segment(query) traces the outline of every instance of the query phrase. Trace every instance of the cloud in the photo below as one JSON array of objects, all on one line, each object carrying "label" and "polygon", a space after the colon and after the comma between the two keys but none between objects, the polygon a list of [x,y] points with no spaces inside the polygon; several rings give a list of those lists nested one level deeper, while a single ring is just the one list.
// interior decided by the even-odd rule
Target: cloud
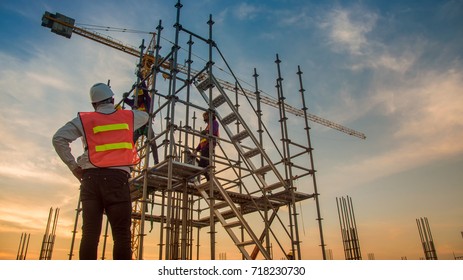
[{"label": "cloud", "polygon": [[372,53],[371,55],[365,56],[361,59],[351,65],[350,69],[354,71],[360,71],[366,69],[378,69],[382,68],[393,71],[393,72],[404,73],[413,65],[417,58],[418,54],[407,50],[403,53],[398,55],[392,54],[386,51],[377,53]]},{"label": "cloud", "polygon": [[246,3],[242,3],[236,7],[233,12],[234,15],[240,20],[247,20],[255,18],[262,10],[260,7]]},{"label": "cloud", "polygon": [[[343,9],[337,8],[327,13],[320,25],[321,29],[327,31],[327,40],[333,52],[349,54],[340,63],[344,77],[341,81],[334,104],[329,110],[325,110],[324,114],[343,123],[358,121],[365,123],[363,130],[367,135],[367,141],[376,141],[375,150],[357,157],[350,162],[336,167],[335,174],[345,174],[337,178],[354,178],[347,184],[354,186],[407,170],[413,169],[436,160],[443,160],[463,153],[463,121],[461,117],[463,113],[463,68],[458,58],[448,59],[453,56],[448,53],[442,54],[446,44],[421,35],[397,33],[393,40],[386,42],[381,41],[380,31],[375,28],[380,16],[363,8],[357,7]],[[366,73],[370,73],[368,81],[358,78]],[[368,140],[368,131],[374,136]],[[430,64],[430,58],[434,59]]]},{"label": "cloud", "polygon": [[[377,150],[362,159],[357,158],[347,165],[338,166],[336,173],[342,175],[337,178],[353,178],[348,184],[352,186],[363,184],[387,176],[422,166],[430,162],[452,158],[463,153],[463,118],[463,109],[461,105],[463,101],[463,70],[456,67],[443,72],[428,69],[413,79],[395,80],[375,85],[375,94],[366,102],[360,105],[368,107],[370,111],[371,126],[382,126],[374,130],[384,130],[372,139],[366,141],[381,141],[388,139],[389,143],[384,145]],[[373,110],[385,120],[375,121],[371,111]],[[388,127],[383,127],[386,123]]]},{"label": "cloud", "polygon": [[[411,107],[402,109],[404,118],[401,123],[401,125],[394,135],[395,139],[410,139],[416,141],[423,139],[425,144],[432,147],[433,144],[428,143],[428,139],[434,139],[434,144],[444,140],[447,142],[444,146],[449,146],[444,149],[453,152],[461,152],[463,145],[461,139],[463,132],[463,109],[460,104],[463,104],[463,73],[462,69],[452,68],[444,72],[436,71],[431,71],[424,73],[409,83],[417,86],[411,87],[406,95],[398,95],[399,99],[398,102],[406,102],[405,98],[412,100],[416,100],[416,103],[408,102]],[[419,104],[419,107],[412,105]]]},{"label": "cloud", "polygon": [[329,12],[324,18],[320,24],[320,27],[328,32],[329,45],[337,52],[347,52],[354,55],[362,54],[368,46],[367,34],[374,28],[378,18],[376,14],[360,8],[346,9],[336,8]]}]

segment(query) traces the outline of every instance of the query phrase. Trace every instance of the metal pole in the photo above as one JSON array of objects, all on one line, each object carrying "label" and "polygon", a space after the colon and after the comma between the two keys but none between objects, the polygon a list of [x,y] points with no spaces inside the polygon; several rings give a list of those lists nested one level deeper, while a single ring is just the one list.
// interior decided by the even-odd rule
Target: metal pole
[{"label": "metal pole", "polygon": [[27,240],[25,250],[23,257],[23,260],[26,260],[27,253],[30,239],[30,234],[27,234]]},{"label": "metal pole", "polygon": [[82,210],[81,208],[81,204],[80,193],[79,194],[78,204],[76,210],[76,214],[74,226],[72,233],[71,246],[69,256],[69,260],[72,260],[73,255],[73,251],[74,247],[75,239],[77,231],[77,226],[78,222],[79,214]]},{"label": "metal pole", "polygon": [[[141,202],[140,213],[140,223],[139,240],[139,244],[138,259],[141,260],[143,259],[144,234],[145,218],[145,211],[147,204],[147,182],[148,184],[147,177],[148,177],[147,170],[148,165],[149,167],[149,163],[150,145],[147,144],[151,139],[149,135],[146,144],[145,151],[145,162],[144,167],[142,171],[144,175],[143,187],[142,194],[142,199],[138,202]],[[138,90],[139,76],[137,72],[137,84],[136,91],[134,94],[134,107],[136,108],[138,105]],[[142,44],[140,46],[140,60],[138,72],[140,72],[141,63],[143,56],[143,51],[145,48],[144,44],[144,40],[142,40]],[[148,124],[148,136],[151,131],[151,127],[152,117],[149,117]],[[152,111],[152,108],[149,109]]]},{"label": "metal pole", "polygon": [[351,197],[347,196],[348,203],[349,207],[349,211],[351,218],[353,231],[354,235],[353,237],[354,250],[356,258],[356,259],[361,260],[362,258],[360,249],[360,245],[359,240],[357,228],[353,206],[352,199]]},{"label": "metal pole", "polygon": [[162,260],[163,258],[163,250],[164,242],[163,244],[164,238],[164,224],[166,219],[165,212],[165,192],[166,191],[162,190],[161,195],[161,212],[160,216],[161,216],[160,228],[159,247],[160,245],[159,252],[159,260]]},{"label": "metal pole", "polygon": [[343,218],[341,214],[341,200],[337,198],[336,199],[337,208],[338,212],[338,215],[340,227],[341,232],[342,242],[344,250],[345,257],[346,261],[348,259],[346,254],[347,250],[345,240],[344,231],[344,227]]},{"label": "metal pole", "polygon": [[[186,62],[187,64],[187,77],[188,85],[186,89],[186,102],[185,125],[186,130],[185,133],[185,148],[189,153],[189,132],[191,128],[190,125],[190,96],[191,86],[190,88],[191,83],[190,78],[191,80],[191,64],[193,63],[192,56],[192,46],[194,43],[192,40],[192,35],[189,36],[189,41],[187,42],[188,46],[188,58]],[[184,155],[189,157],[189,154]],[[185,158],[185,161],[190,160]]]},{"label": "metal pole", "polygon": [[20,260],[22,256],[21,257],[22,253],[22,249],[21,251],[22,246],[21,245],[23,242],[23,235],[26,233],[21,233],[20,241],[19,243],[17,255],[16,260]]},{"label": "metal pole", "polygon": [[172,203],[172,186],[173,164],[174,144],[174,128],[173,124],[175,119],[175,99],[176,85],[177,69],[177,65],[179,34],[181,29],[180,20],[180,12],[183,5],[181,4],[179,0],[175,6],[177,10],[176,22],[174,26],[175,28],[175,38],[174,45],[172,48],[172,55],[173,53],[171,76],[172,74],[171,85],[169,92],[168,97],[170,104],[169,108],[170,117],[168,125],[169,132],[168,133],[169,142],[168,145],[168,166],[167,201],[167,205],[166,238],[166,259],[172,259],[171,245],[172,227],[172,223],[171,219],[172,215],[172,211],[171,207]]},{"label": "metal pole", "polygon": [[59,213],[60,209],[56,207],[55,211],[54,222],[53,222],[51,238],[50,246],[48,250],[48,255],[47,259],[50,260],[52,259],[52,255],[56,236],[56,230],[59,217]]},{"label": "metal pole", "polygon": [[43,238],[41,250],[39,259],[41,260],[46,259],[47,243],[47,239],[49,234],[49,230],[51,219],[53,209],[51,208],[50,207],[48,219],[44,236]]},{"label": "metal pole", "polygon": [[277,53],[276,58],[278,76],[277,81],[277,85],[279,97],[280,111],[280,118],[282,134],[282,141],[284,156],[285,171],[286,177],[286,181],[289,182],[289,189],[291,196],[291,203],[289,206],[289,215],[290,222],[292,243],[291,246],[293,252],[293,256],[296,256],[295,251],[297,251],[297,260],[302,258],[301,254],[299,233],[298,222],[297,216],[298,216],[294,193],[295,188],[294,185],[292,172],[291,154],[289,145],[290,143],[288,132],[286,112],[285,109],[285,99],[283,91],[283,87],[282,83],[283,79],[281,75],[280,60]]},{"label": "metal pole", "polygon": [[314,161],[312,151],[311,141],[310,134],[310,128],[308,122],[307,108],[304,95],[305,89],[303,88],[302,77],[303,72],[301,70],[299,65],[297,74],[299,78],[300,89],[299,91],[301,94],[303,106],[302,110],[304,115],[306,135],[308,144],[308,148],[310,160],[311,167],[313,171],[312,178],[314,190],[314,197],[316,205],[317,217],[318,224],[319,228],[320,244],[322,251],[323,260],[327,260],[325,249],[326,245],[325,245],[323,233],[321,212],[320,207],[319,196],[316,178],[315,174]]},{"label": "metal pole", "polygon": [[[209,90],[209,136],[209,166],[207,170],[210,185],[209,192],[210,201],[209,205],[210,209],[210,248],[211,260],[215,260],[215,256],[216,254],[215,250],[216,238],[215,219],[214,208],[215,201],[214,196],[214,185],[212,178],[215,170],[213,161],[214,157],[213,132],[213,115],[214,109],[212,102],[212,87],[209,87],[208,92]],[[209,19],[207,23],[209,26],[209,38],[208,42],[209,48],[209,53],[208,68],[209,80],[212,76],[213,64],[212,55],[213,47],[214,43],[212,39],[212,27],[214,23],[212,19],[212,15],[209,15]]]}]

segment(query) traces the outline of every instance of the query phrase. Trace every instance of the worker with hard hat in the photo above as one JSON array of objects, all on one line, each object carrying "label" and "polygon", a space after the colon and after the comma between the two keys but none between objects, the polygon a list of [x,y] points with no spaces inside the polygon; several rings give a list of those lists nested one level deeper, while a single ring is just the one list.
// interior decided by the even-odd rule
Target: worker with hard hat
[{"label": "worker with hard hat", "polygon": [[[80,199],[82,203],[83,227],[79,255],[79,259],[97,259],[98,244],[101,232],[103,213],[105,213],[111,226],[114,241],[113,254],[113,259],[131,259],[131,200],[128,182],[130,175],[130,168],[134,162],[134,154],[133,131],[146,124],[148,120],[148,113],[137,110],[115,110],[113,93],[109,86],[103,83],[97,83],[90,88],[90,99],[95,112],[80,112],[77,117],[73,119],[57,130],[52,139],[53,146],[61,159],[68,167],[80,182]],[[70,144],[80,137],[84,145],[84,153],[76,159],[71,152]]]},{"label": "worker with hard hat", "polygon": [[[137,109],[145,112],[150,113],[151,103],[151,98],[148,92],[145,82],[142,82],[140,88],[138,88],[138,92],[134,94],[134,96],[132,99],[128,97],[129,93],[124,93],[123,99],[124,103],[128,105],[133,109]],[[138,139],[142,136],[148,137],[148,131],[150,128],[153,138],[149,142],[153,158],[155,164],[159,163],[159,159],[158,155],[157,146],[154,136],[154,132],[151,126],[146,124],[141,127],[135,130],[133,137],[133,142],[136,143]]]},{"label": "worker with hard hat", "polygon": [[[210,165],[209,157],[210,155],[210,147],[208,143],[212,143],[212,151],[214,154],[215,147],[217,142],[216,138],[220,137],[219,136],[219,124],[215,115],[213,112],[203,112],[203,119],[206,124],[206,129],[201,132],[202,136],[199,143],[196,148],[195,152],[200,154],[200,157],[198,161],[198,166],[206,168]],[[208,182],[210,178],[208,171],[203,174]],[[210,131],[210,124],[212,124],[212,131]],[[212,115],[212,120],[209,119],[209,115]],[[211,142],[208,139],[212,138]],[[213,136],[211,138],[210,132]]]}]

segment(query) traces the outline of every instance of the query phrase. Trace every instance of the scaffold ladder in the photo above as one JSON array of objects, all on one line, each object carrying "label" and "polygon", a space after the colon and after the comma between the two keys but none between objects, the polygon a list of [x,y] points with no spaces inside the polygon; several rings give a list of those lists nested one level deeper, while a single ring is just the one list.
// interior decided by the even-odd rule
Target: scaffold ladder
[{"label": "scaffold ladder", "polygon": [[[264,247],[259,239],[253,231],[241,213],[239,207],[237,207],[215,176],[211,176],[212,184],[208,181],[202,184],[195,180],[195,187],[206,202],[213,210],[216,217],[242,254],[245,259],[249,260],[253,259],[247,250],[246,247],[253,244],[262,254],[265,259],[271,259],[270,255]],[[215,191],[218,191],[223,200],[217,203],[211,203],[211,199],[208,193],[212,185]],[[241,228],[248,234],[249,240],[240,240],[233,230],[235,228]],[[230,219],[225,218],[223,213],[230,213],[230,210],[236,219],[233,221],[229,221]]]},{"label": "scaffold ladder", "polygon": [[[194,84],[206,102],[209,103],[209,98],[205,91],[206,90],[211,87],[216,87],[219,93],[212,101],[212,107],[216,109],[216,115],[222,125],[223,130],[225,131],[246,165],[254,176],[255,176],[261,184],[262,193],[269,192],[277,189],[284,190],[288,189],[287,183],[261,145],[243,118],[239,113],[230,99],[220,84],[213,75],[209,75],[206,79],[199,83]],[[243,130],[236,134],[235,135],[227,125],[237,122],[242,126]],[[264,166],[257,166],[250,160],[255,156],[260,155],[264,160]],[[265,174],[272,171],[277,182],[269,183],[265,180]],[[226,104],[231,113],[223,117],[220,113],[221,106]],[[247,146],[240,144],[243,139],[250,139],[252,144]]]}]

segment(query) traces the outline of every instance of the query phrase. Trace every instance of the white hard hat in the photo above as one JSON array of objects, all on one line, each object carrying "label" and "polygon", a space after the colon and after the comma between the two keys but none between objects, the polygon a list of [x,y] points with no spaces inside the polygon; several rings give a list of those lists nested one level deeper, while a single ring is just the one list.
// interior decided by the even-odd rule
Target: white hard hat
[{"label": "white hard hat", "polygon": [[90,90],[90,98],[92,103],[94,103],[102,101],[112,97],[114,94],[108,85],[107,85],[103,83],[98,83],[94,85],[93,85]]}]

